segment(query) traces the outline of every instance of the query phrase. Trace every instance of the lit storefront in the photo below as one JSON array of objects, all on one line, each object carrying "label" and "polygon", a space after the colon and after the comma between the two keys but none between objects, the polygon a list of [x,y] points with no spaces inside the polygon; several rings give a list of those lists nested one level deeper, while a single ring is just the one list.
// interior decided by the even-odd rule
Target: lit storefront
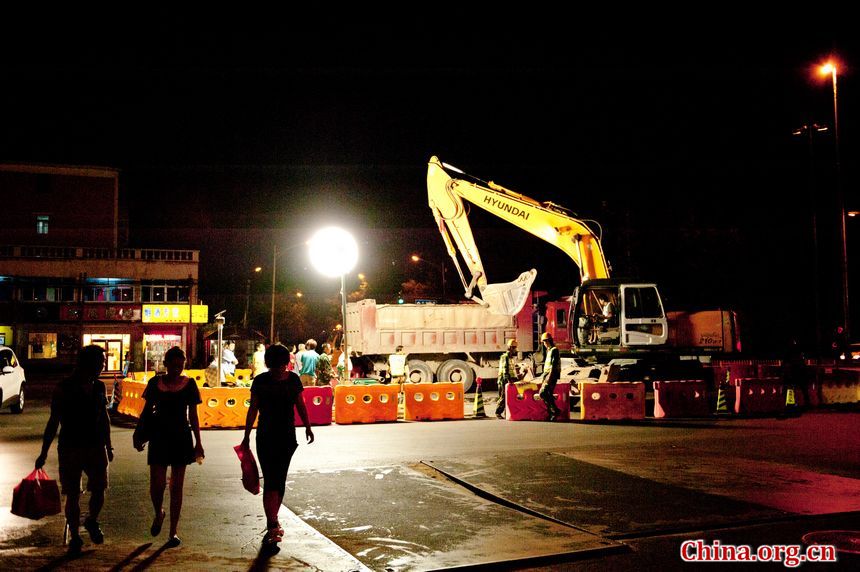
[{"label": "lit storefront", "polygon": [[143,304],[142,311],[144,371],[163,369],[164,353],[171,347],[176,346],[182,348],[190,355],[190,336],[194,333],[196,325],[208,323],[208,306],[202,305],[176,304]]}]

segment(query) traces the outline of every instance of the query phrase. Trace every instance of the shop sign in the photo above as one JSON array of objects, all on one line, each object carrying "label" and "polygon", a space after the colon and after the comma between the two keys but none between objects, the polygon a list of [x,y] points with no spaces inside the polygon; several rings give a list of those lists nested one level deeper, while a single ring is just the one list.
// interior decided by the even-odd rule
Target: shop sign
[{"label": "shop sign", "polygon": [[202,305],[194,305],[148,304],[143,304],[142,323],[187,323],[190,321],[194,323],[206,323],[208,320],[208,306]]},{"label": "shop sign", "polygon": [[83,306],[77,305],[60,306],[60,319],[64,321],[77,321],[82,319],[88,322],[130,322],[140,320],[140,307],[132,304],[84,304]]},{"label": "shop sign", "polygon": [[141,319],[141,312],[140,307],[135,305],[97,304],[84,304],[83,306],[79,305],[70,305],[62,306],[60,310],[60,319],[64,321],[77,321],[82,319],[86,321],[136,321]]}]

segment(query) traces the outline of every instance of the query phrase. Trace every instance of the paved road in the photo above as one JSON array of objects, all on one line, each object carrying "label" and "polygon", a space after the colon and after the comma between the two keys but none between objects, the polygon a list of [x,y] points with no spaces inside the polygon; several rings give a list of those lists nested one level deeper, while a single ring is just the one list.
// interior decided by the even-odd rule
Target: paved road
[{"label": "paved road", "polygon": [[[243,491],[232,446],[241,439],[238,430],[205,431],[206,463],[189,469],[179,549],[166,550],[147,533],[150,521],[145,456],[132,450],[130,428],[114,426],[117,458],[111,469],[111,487],[102,520],[108,541],[101,547],[86,546],[82,557],[68,561],[60,544],[62,520],[58,515],[34,523],[8,514],[12,487],[30,470],[46,417],[46,406],[33,403],[25,415],[0,414],[0,560],[2,568],[135,570],[152,569],[423,570],[487,564],[486,569],[677,569],[680,542],[693,537],[756,545],[775,542],[798,544],[806,531],[837,528],[860,529],[860,414],[853,412],[818,412],[791,419],[711,420],[621,425],[514,423],[494,419],[316,427],[317,443],[300,447],[294,459],[282,516],[289,530],[281,552],[269,560],[257,552],[264,523],[260,500]],[[46,470],[56,475],[56,458],[53,452]]]}]

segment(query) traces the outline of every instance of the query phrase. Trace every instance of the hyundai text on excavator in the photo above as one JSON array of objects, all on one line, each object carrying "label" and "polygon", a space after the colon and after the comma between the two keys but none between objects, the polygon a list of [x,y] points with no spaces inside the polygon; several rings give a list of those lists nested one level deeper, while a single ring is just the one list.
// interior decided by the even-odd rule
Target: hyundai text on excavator
[{"label": "hyundai text on excavator", "polygon": [[[445,245],[463,284],[466,297],[484,306],[492,313],[514,315],[520,312],[529,297],[537,272],[533,269],[522,273],[514,282],[489,284],[469,223],[467,202],[503,219],[559,248],[570,257],[579,270],[580,283],[574,290],[569,302],[552,302],[548,304],[546,327],[563,349],[572,349],[578,356],[595,358],[602,361],[646,354],[693,355],[728,353],[740,350],[736,314],[729,310],[710,310],[698,312],[666,312],[657,285],[653,283],[610,279],[610,267],[603,253],[600,237],[593,229],[597,223],[579,218],[569,210],[550,202],[540,202],[490,181],[484,182],[442,162],[435,156],[429,160],[427,175],[428,202]],[[466,267],[461,266],[458,253]]]}]

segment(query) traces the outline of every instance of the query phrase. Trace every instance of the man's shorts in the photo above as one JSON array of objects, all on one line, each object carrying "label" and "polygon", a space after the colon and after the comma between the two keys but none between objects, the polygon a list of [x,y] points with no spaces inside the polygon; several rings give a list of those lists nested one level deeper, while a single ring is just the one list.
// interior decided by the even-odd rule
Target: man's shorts
[{"label": "man's shorts", "polygon": [[314,375],[306,374],[301,374],[300,377],[302,385],[306,387],[310,387],[315,385],[316,378]]},{"label": "man's shorts", "polygon": [[60,481],[64,495],[70,491],[81,491],[82,472],[87,475],[87,490],[91,492],[105,490],[108,485],[108,463],[107,452],[104,446],[91,446],[87,447],[64,447],[58,450]]}]

